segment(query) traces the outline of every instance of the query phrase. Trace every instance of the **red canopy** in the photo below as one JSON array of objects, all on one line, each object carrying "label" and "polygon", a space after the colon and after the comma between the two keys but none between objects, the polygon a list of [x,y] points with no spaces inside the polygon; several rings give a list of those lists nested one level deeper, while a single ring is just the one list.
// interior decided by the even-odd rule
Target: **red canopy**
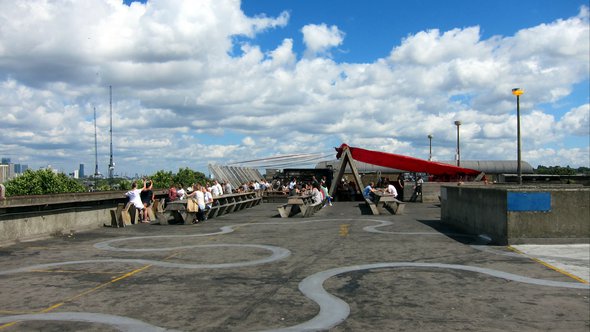
[{"label": "red canopy", "polygon": [[430,161],[420,159],[396,154],[368,150],[354,147],[350,147],[343,143],[339,148],[336,148],[338,160],[345,149],[349,150],[353,159],[358,161],[380,166],[413,172],[419,172],[428,173],[432,175],[448,175],[452,176],[465,175],[477,175],[482,172],[476,170],[454,166],[449,164]]}]

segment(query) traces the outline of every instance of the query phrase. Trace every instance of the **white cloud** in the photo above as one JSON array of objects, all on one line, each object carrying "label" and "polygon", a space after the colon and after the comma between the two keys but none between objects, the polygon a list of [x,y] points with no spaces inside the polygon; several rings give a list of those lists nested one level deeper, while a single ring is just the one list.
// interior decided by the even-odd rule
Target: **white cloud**
[{"label": "white cloud", "polygon": [[590,104],[586,104],[573,109],[564,115],[558,124],[558,129],[564,133],[572,135],[576,135],[584,137],[590,137]]},{"label": "white cloud", "polygon": [[[385,58],[365,63],[340,63],[330,58],[330,51],[343,44],[345,33],[335,26],[308,24],[301,29],[306,50],[303,56],[293,51],[298,35],[290,36],[266,52],[251,38],[268,29],[279,29],[289,24],[289,15],[247,17],[240,9],[240,1],[228,0],[171,1],[163,0],[127,6],[115,0],[59,1],[24,0],[0,2],[0,156],[6,155],[32,166],[50,163],[68,170],[81,162],[94,164],[94,136],[93,107],[97,109],[99,156],[102,166],[108,158],[109,85],[113,85],[113,137],[118,170],[130,174],[185,167],[205,169],[207,163],[245,160],[283,153],[329,152],[343,141],[352,145],[428,158],[428,134],[433,134],[433,150],[436,160],[453,160],[455,140],[454,120],[461,119],[462,155],[464,159],[515,159],[515,102],[510,90],[518,85],[526,91],[521,101],[525,155],[534,164],[560,160],[573,166],[588,165],[588,146],[566,144],[567,138],[588,136],[588,104],[562,106],[577,84],[589,80],[590,36],[586,7],[576,16],[521,30],[512,36],[482,39],[479,27],[424,31],[408,36]],[[557,106],[569,110],[563,117],[552,114]]]},{"label": "white cloud", "polygon": [[344,32],[340,31],[337,26],[333,25],[329,27],[325,24],[315,25],[317,24],[310,24],[305,26],[300,30],[303,34],[303,40],[307,48],[306,53],[307,56],[313,56],[318,54],[325,55],[328,50],[342,44],[344,37]]}]

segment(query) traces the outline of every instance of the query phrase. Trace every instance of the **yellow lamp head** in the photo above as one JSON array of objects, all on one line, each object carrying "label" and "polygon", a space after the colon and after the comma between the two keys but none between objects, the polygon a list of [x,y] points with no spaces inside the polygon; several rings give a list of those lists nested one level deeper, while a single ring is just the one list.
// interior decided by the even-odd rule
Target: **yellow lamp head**
[{"label": "yellow lamp head", "polygon": [[524,90],[522,90],[519,88],[516,88],[512,89],[512,94],[516,96],[519,96],[523,94],[524,92]]}]

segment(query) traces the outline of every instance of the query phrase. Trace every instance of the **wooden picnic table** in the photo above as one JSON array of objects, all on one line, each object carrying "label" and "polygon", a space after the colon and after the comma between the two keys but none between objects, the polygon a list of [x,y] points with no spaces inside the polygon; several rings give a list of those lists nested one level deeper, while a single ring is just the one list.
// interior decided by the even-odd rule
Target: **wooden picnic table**
[{"label": "wooden picnic table", "polygon": [[287,203],[278,206],[278,211],[282,219],[283,218],[287,218],[300,212],[301,212],[301,217],[306,217],[311,215],[322,207],[322,201],[318,204],[313,203],[312,195],[295,195],[288,197]]},{"label": "wooden picnic table", "polygon": [[[212,208],[205,210],[207,218],[214,218],[214,217],[252,207],[261,203],[261,196],[255,192],[246,192],[244,193],[226,194],[221,196],[213,197]],[[196,201],[192,198],[173,201],[167,203],[162,215],[158,219],[160,223],[167,224],[171,222],[189,224],[195,219],[198,208]]]},{"label": "wooden picnic table", "polygon": [[374,213],[375,211],[372,213],[377,214],[381,213],[381,211],[385,210],[385,207],[389,208],[393,214],[402,214],[406,203],[403,202],[396,199],[392,194],[386,193],[383,191],[378,190],[372,193],[375,198],[373,202],[374,203],[378,213]]}]

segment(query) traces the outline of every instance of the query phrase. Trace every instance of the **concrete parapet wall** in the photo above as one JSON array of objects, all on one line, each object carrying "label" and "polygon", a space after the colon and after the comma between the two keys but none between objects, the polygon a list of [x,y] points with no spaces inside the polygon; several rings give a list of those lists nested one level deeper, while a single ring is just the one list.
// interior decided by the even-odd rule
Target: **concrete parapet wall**
[{"label": "concrete parapet wall", "polygon": [[[19,241],[26,241],[61,234],[67,234],[78,231],[102,227],[106,225],[110,225],[118,204],[128,202],[124,191],[111,192],[78,193],[49,195],[38,195],[15,197],[9,197],[4,200],[0,201],[0,245],[5,245]],[[156,196],[161,198],[163,191],[155,191]]]},{"label": "concrete parapet wall", "polygon": [[492,238],[493,242],[501,245],[527,243],[588,243],[590,239],[590,188],[567,186],[553,186],[549,187],[539,186],[460,186],[441,186],[441,217],[442,221],[462,231],[476,235],[484,234]]}]

